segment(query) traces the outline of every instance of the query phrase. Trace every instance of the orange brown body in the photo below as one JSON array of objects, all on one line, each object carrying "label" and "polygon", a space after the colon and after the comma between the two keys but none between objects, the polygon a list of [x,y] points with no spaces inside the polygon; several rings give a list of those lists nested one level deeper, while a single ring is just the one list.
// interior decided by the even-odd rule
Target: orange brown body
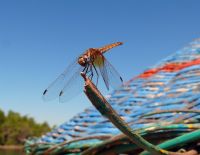
[{"label": "orange brown body", "polygon": [[103,53],[104,53],[111,49],[115,47],[124,44],[121,42],[118,42],[104,46],[100,48],[89,48],[84,54],[79,57],[78,62],[81,66],[85,67],[87,64],[88,63],[93,63],[93,65],[97,66],[102,64],[104,59]]}]

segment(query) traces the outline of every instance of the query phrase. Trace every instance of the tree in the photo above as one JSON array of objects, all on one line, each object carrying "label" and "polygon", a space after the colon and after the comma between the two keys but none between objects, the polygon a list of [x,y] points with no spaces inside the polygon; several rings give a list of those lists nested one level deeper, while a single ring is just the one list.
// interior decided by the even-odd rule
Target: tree
[{"label": "tree", "polygon": [[5,119],[5,115],[3,111],[0,109],[0,125],[4,123]]},{"label": "tree", "polygon": [[41,136],[43,134],[51,130],[51,129],[48,124],[48,123],[45,122],[41,124],[40,123],[36,123],[34,119],[26,116],[22,116],[18,113],[11,111],[8,112],[7,116],[5,116],[3,111],[0,111],[0,121],[2,122],[0,126],[0,144],[3,145],[14,145],[23,144],[25,140],[29,137]]}]

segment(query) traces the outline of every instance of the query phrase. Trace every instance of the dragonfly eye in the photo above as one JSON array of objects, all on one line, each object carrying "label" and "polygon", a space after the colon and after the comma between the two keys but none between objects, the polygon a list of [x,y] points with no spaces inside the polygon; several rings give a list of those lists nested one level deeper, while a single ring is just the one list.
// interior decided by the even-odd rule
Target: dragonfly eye
[{"label": "dragonfly eye", "polygon": [[83,57],[79,57],[78,62],[81,66],[85,66],[87,62],[87,59]]}]

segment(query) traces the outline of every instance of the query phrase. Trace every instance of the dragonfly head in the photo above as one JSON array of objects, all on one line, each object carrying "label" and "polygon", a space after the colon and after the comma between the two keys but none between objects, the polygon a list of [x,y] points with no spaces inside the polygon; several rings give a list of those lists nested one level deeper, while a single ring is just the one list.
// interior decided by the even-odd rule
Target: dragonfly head
[{"label": "dragonfly head", "polygon": [[78,58],[78,62],[81,66],[85,67],[87,63],[87,57],[83,56],[81,56]]}]

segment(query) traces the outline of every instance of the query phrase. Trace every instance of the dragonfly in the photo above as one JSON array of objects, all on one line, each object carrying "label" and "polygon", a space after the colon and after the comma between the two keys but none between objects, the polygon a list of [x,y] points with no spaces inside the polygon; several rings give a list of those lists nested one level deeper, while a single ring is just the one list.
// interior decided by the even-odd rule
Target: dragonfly
[{"label": "dragonfly", "polygon": [[90,48],[78,57],[65,69],[63,73],[58,76],[57,79],[52,82],[47,89],[44,90],[43,95],[43,99],[46,101],[54,99],[57,97],[59,97],[60,102],[67,102],[81,92],[81,86],[83,82],[82,77],[81,79],[80,72],[82,72],[86,74],[90,79],[91,80],[96,83],[96,87],[98,84],[98,80],[100,75],[101,75],[107,89],[108,91],[111,87],[115,89],[119,87],[123,82],[122,78],[116,70],[105,57],[104,54],[111,49],[118,46],[124,44],[121,42],[117,42],[98,48]]}]

